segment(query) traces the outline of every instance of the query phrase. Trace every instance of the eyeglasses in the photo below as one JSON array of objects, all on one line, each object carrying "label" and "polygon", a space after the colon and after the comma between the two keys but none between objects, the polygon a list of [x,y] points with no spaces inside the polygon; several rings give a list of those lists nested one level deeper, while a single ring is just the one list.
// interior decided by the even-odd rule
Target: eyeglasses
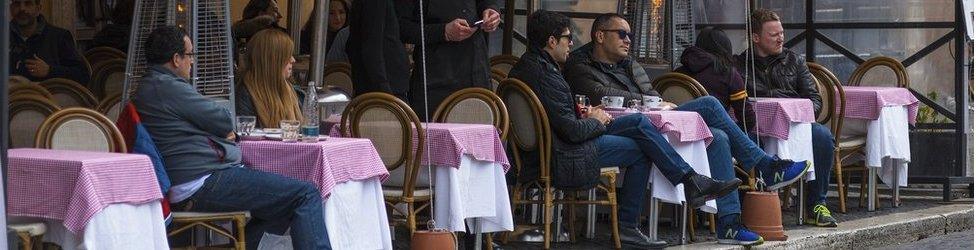
[{"label": "eyeglasses", "polygon": [[615,33],[619,36],[617,37],[622,40],[626,38],[630,40],[633,40],[635,34],[631,32],[627,32],[626,30],[618,29],[613,29],[609,30],[600,30],[603,32],[617,32]]},{"label": "eyeglasses", "polygon": [[183,53],[183,55],[188,57],[195,58],[196,53],[194,52],[189,52],[187,53]]},{"label": "eyeglasses", "polygon": [[554,37],[558,40],[557,41],[563,38],[568,38],[571,42],[572,38],[572,34],[569,34],[565,35],[559,35]]}]

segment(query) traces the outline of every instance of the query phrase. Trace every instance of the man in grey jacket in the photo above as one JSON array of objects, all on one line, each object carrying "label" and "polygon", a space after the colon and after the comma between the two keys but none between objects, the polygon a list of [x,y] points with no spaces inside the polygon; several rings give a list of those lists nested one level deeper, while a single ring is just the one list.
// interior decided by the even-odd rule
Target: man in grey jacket
[{"label": "man in grey jacket", "polygon": [[308,183],[274,174],[245,168],[241,162],[241,151],[234,141],[233,118],[229,111],[198,93],[187,81],[194,59],[193,45],[184,30],[176,27],[163,27],[155,30],[150,34],[145,46],[147,62],[151,66],[134,94],[133,100],[143,124],[149,132],[162,156],[166,171],[173,184],[168,195],[174,211],[211,212],[250,211],[252,218],[247,225],[246,243],[249,249],[256,248],[265,232],[282,235],[290,226],[294,249],[331,249],[323,218],[322,201],[318,190]]}]

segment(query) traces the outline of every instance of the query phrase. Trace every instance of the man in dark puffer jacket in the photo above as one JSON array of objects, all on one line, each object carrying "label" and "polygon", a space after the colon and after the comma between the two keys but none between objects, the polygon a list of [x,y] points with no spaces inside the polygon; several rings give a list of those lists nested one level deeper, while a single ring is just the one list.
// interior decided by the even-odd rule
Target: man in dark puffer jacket
[{"label": "man in dark puffer jacket", "polygon": [[579,114],[575,110],[573,95],[559,70],[560,65],[566,61],[572,44],[568,17],[555,13],[541,10],[532,14],[528,19],[529,49],[511,71],[509,76],[524,81],[537,95],[547,114],[552,132],[552,171],[554,186],[566,189],[581,189],[593,187],[598,180],[600,166],[620,166],[627,169],[622,190],[619,195],[619,228],[621,243],[643,248],[650,247],[662,247],[666,242],[652,242],[636,228],[650,173],[651,164],[655,164],[673,185],[684,184],[686,197],[692,207],[700,206],[707,200],[724,195],[734,190],[741,181],[734,179],[720,182],[696,173],[674,150],[667,141],[644,115],[627,115],[614,120],[599,107],[590,107],[587,112]]},{"label": "man in dark puffer jacket", "polygon": [[[752,31],[751,38],[755,51],[745,51],[736,58],[737,68],[747,77],[746,87],[752,95],[760,97],[793,98],[804,98],[812,101],[816,115],[821,112],[822,102],[812,76],[803,59],[794,52],[783,47],[784,39],[784,30],[777,14],[767,9],[757,9],[751,16]],[[815,180],[809,182],[810,191],[806,193],[807,216],[804,223],[821,227],[837,227],[837,222],[826,206],[826,196],[834,159],[834,137],[828,128],[818,123],[811,123],[811,129],[815,174]]]}]

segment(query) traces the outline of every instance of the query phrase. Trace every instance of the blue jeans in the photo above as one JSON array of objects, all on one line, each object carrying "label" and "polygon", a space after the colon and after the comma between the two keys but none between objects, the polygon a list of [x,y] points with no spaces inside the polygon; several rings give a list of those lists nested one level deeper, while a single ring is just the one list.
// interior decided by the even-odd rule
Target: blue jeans
[{"label": "blue jeans", "polygon": [[175,206],[193,212],[216,212],[249,211],[252,217],[246,226],[246,249],[256,249],[265,232],[282,235],[290,226],[293,249],[331,249],[324,221],[322,202],[319,191],[309,183],[274,174],[241,167],[233,167],[215,172],[205,181],[203,186],[189,198]]},{"label": "blue jeans", "polygon": [[815,122],[811,124],[811,133],[813,144],[813,150],[815,174],[816,178],[814,181],[809,181],[809,191],[807,192],[806,203],[809,207],[817,204],[825,204],[834,161],[834,137],[829,129],[823,125]]},{"label": "blue jeans", "polygon": [[[769,156],[752,141],[731,119],[722,104],[712,96],[704,96],[678,106],[676,110],[697,112],[708,126],[713,136],[712,141],[706,149],[712,178],[718,180],[730,180],[736,178],[732,162],[733,157],[741,162],[744,170],[749,171]],[[729,195],[717,198],[718,218],[731,214],[741,214],[741,207],[737,192],[730,192]]]},{"label": "blue jeans", "polygon": [[636,227],[638,219],[646,192],[652,163],[656,165],[659,169],[672,184],[679,184],[686,175],[695,172],[677,153],[667,141],[645,116],[638,114],[617,117],[609,126],[606,133],[596,139],[599,163],[603,166],[619,166],[626,169],[622,188],[618,192],[619,215],[618,220],[621,227]]}]

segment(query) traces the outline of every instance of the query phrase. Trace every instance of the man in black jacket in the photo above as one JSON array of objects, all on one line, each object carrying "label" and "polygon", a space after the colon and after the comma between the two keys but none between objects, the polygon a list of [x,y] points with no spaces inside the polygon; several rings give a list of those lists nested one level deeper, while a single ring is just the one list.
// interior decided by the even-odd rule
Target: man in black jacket
[{"label": "man in black jacket", "polygon": [[409,66],[407,56],[400,35],[399,19],[397,15],[396,6],[392,0],[358,0],[352,2],[351,10],[348,15],[349,31],[349,37],[346,43],[346,50],[352,69],[352,75],[356,96],[370,92],[380,92],[389,93],[396,96],[402,100],[408,101],[409,83],[408,84]]},{"label": "man in black jacket", "polygon": [[[631,29],[624,17],[614,13],[599,15],[594,21],[590,33],[592,42],[572,53],[565,69],[566,79],[575,93],[589,95],[593,100],[608,95],[624,96],[629,99],[641,99],[643,95],[656,95],[657,93],[650,90],[650,81],[642,67],[629,56]],[[736,158],[747,172],[755,168],[761,175],[767,186],[774,189],[788,185],[798,180],[810,166],[809,162],[795,162],[787,160],[778,160],[764,152],[741,130],[729,116],[722,104],[713,96],[705,96],[684,103],[674,109],[698,113],[707,124],[713,136],[712,142],[708,145],[707,152],[711,176],[717,180],[736,179],[732,158]],[[733,192],[717,199],[718,211],[718,242],[724,244],[747,245],[757,245],[763,242],[762,237],[746,228],[740,221],[741,208],[737,192]]]},{"label": "man in black jacket", "polygon": [[75,41],[71,33],[66,30],[47,23],[44,17],[40,14],[41,8],[40,0],[12,0],[10,4],[10,11],[12,18],[10,25],[10,49],[9,68],[11,74],[21,75],[33,81],[41,81],[52,78],[66,78],[84,85],[89,81],[90,73],[75,46]]},{"label": "man in black jacket", "polygon": [[[783,47],[784,39],[784,30],[777,14],[767,9],[759,9],[752,12],[751,18],[751,39],[754,50],[744,52],[736,57],[737,68],[747,77],[746,87],[752,96],[784,98],[803,98],[810,99],[817,114],[821,112],[822,102],[812,76],[803,59],[794,52]],[[832,168],[834,161],[834,138],[829,129],[818,123],[812,123],[812,139],[815,169],[815,180],[810,182],[810,190],[807,194],[806,201],[808,214],[804,223],[822,227],[836,227],[837,223],[826,206],[826,196]]]},{"label": "man in black jacket", "polygon": [[[501,20],[494,0],[426,0],[423,7],[416,1],[400,1],[399,6],[401,36],[404,42],[416,45],[413,58],[416,63],[410,81],[410,105],[421,119],[425,119],[425,111],[433,112],[443,99],[458,90],[471,87],[491,88],[487,39],[488,33],[496,30]],[[422,38],[420,29],[421,19],[424,25],[424,35]],[[426,48],[421,48],[421,39],[425,40]],[[424,11],[422,20],[420,14],[421,7]],[[423,74],[426,74],[426,89]]]},{"label": "man in black jacket", "polygon": [[511,71],[509,76],[521,80],[528,84],[537,95],[547,113],[553,135],[552,144],[553,155],[552,170],[554,186],[566,189],[586,189],[594,186],[598,180],[600,166],[620,166],[626,168],[623,187],[619,194],[619,230],[622,243],[642,247],[662,247],[665,242],[652,242],[637,229],[637,221],[648,182],[651,164],[655,164],[673,185],[684,184],[686,197],[692,207],[701,206],[707,200],[722,196],[734,190],[741,181],[737,179],[718,181],[696,173],[674,150],[645,116],[637,114],[620,117],[614,120],[600,107],[589,107],[586,112],[577,113],[572,94],[559,69],[560,65],[566,61],[572,44],[569,19],[557,13],[541,10],[532,14],[528,19],[529,49]]}]

